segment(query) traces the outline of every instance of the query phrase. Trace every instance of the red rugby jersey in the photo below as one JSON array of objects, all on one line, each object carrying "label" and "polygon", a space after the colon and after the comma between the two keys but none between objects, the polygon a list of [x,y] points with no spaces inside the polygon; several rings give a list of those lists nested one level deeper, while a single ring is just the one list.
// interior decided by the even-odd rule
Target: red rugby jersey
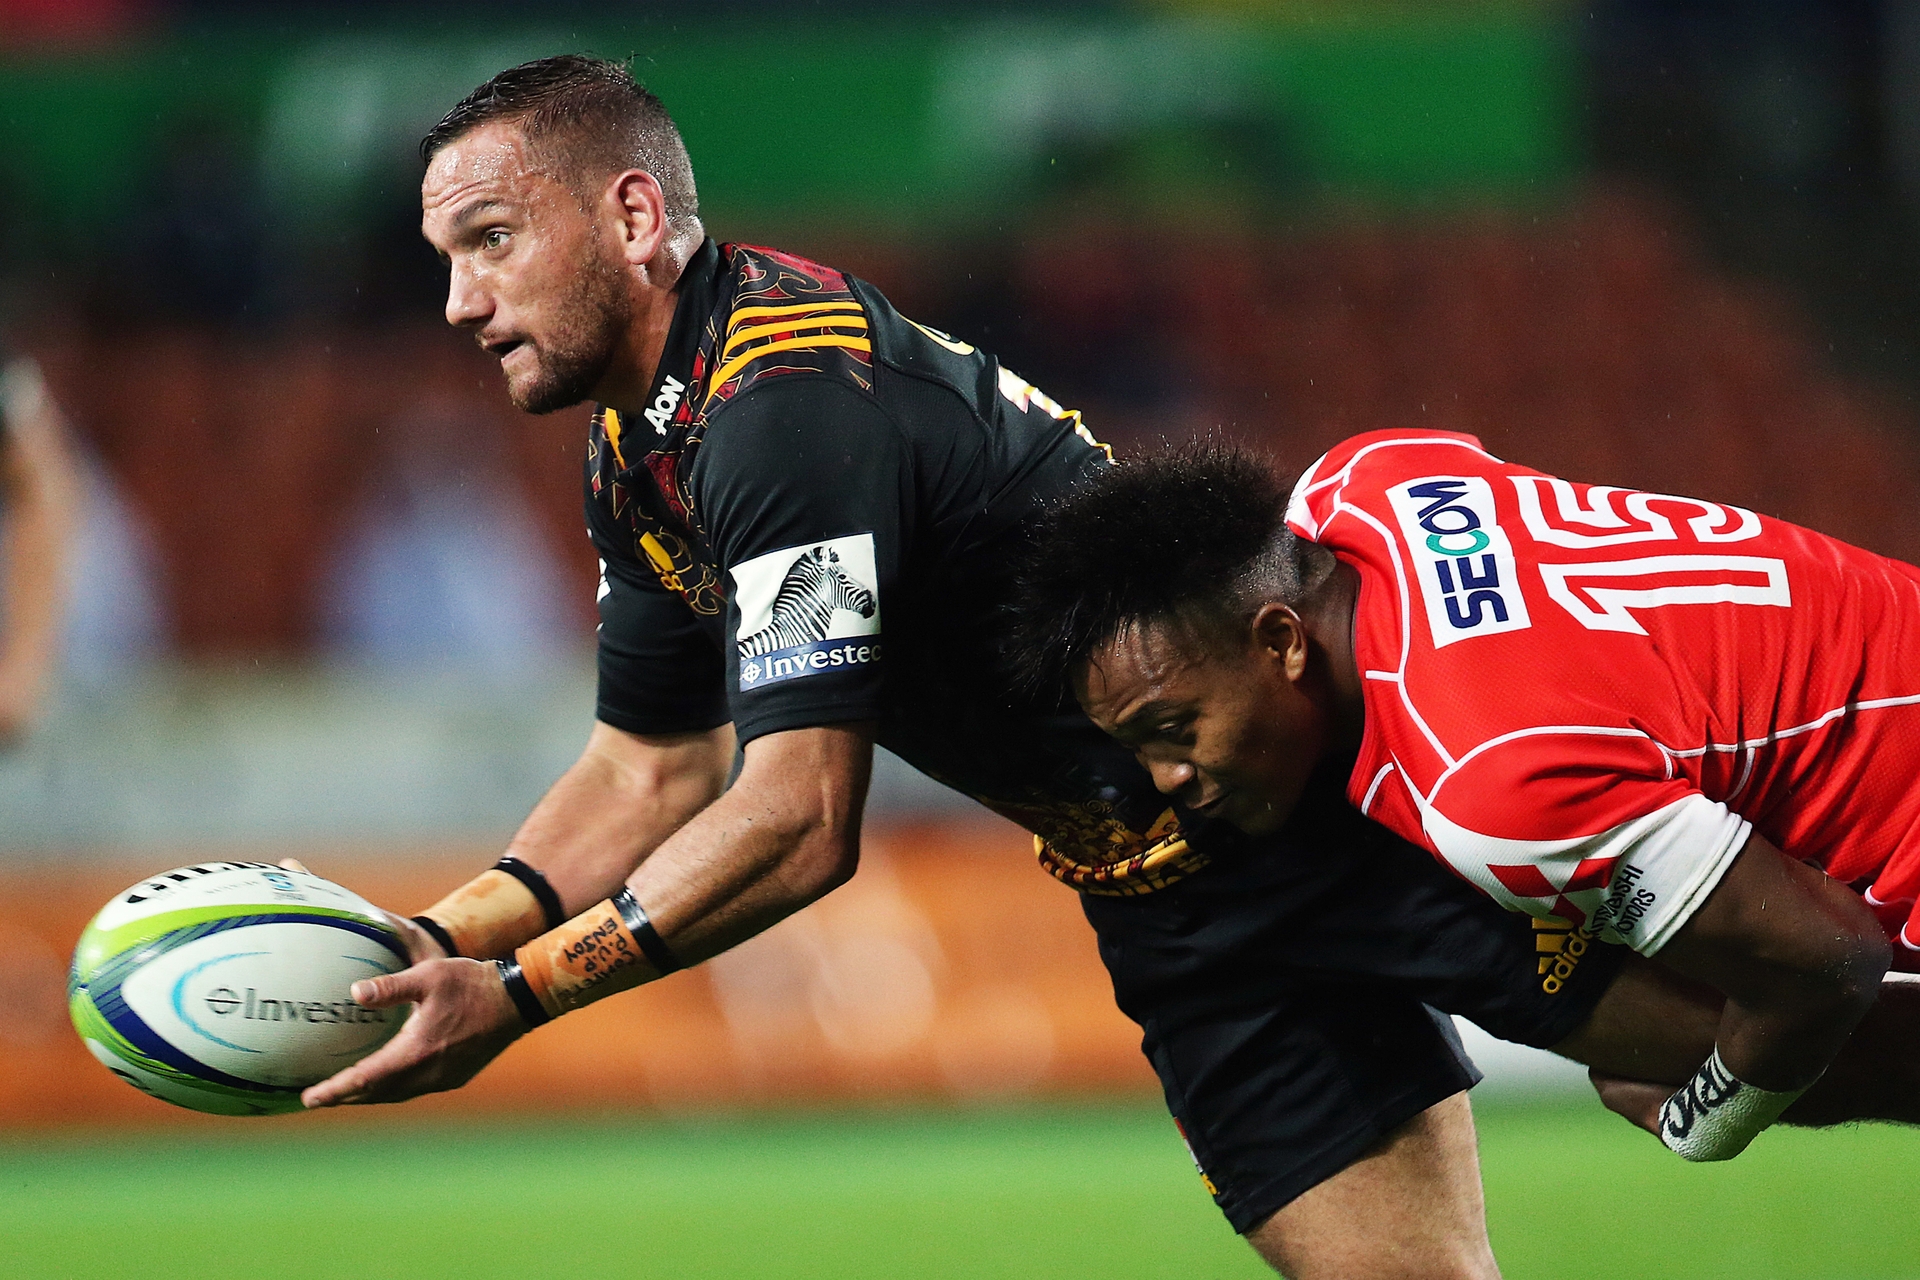
[{"label": "red rugby jersey", "polygon": [[1362,811],[1433,853],[1509,909],[1554,916],[1652,955],[1692,915],[1755,828],[1783,850],[1859,887],[1909,951],[1920,952],[1920,921],[1905,929],[1920,890],[1920,570],[1751,511],[1703,500],[1572,483],[1491,457],[1471,435],[1381,430],[1344,441],[1300,478],[1287,516],[1296,533],[1327,546],[1361,575],[1354,641],[1364,689],[1367,732],[1348,795]]}]

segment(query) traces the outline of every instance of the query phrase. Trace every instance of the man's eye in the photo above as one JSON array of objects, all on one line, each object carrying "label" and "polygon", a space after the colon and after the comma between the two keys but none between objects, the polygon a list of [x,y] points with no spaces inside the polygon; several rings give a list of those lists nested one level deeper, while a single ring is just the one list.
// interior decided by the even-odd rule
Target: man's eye
[{"label": "man's eye", "polygon": [[492,250],[497,249],[505,244],[507,237],[507,232],[500,228],[493,228],[483,233],[482,244],[485,249]]}]

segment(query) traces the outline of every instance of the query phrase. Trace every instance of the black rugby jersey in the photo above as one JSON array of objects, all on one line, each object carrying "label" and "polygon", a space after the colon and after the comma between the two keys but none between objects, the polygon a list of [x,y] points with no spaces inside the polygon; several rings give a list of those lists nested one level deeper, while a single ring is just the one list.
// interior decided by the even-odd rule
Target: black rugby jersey
[{"label": "black rugby jersey", "polygon": [[631,733],[706,730],[731,720],[741,741],[783,730],[871,719],[879,742],[917,768],[1037,833],[1042,861],[1058,877],[1092,892],[1145,893],[1204,863],[1142,767],[1075,710],[1016,708],[997,675],[994,647],[1012,550],[1034,505],[1112,459],[1078,419],[975,347],[901,317],[870,284],[782,252],[707,241],[689,264],[659,369],[637,417],[602,409],[593,419],[586,467],[588,527],[602,558],[599,719]]}]

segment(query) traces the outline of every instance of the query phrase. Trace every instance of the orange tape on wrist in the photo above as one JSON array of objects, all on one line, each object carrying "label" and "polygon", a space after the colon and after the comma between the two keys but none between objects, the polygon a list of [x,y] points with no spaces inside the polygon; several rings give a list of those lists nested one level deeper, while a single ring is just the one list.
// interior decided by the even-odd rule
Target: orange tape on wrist
[{"label": "orange tape on wrist", "polygon": [[537,1001],[553,1017],[662,976],[661,971],[649,962],[616,900],[609,899],[519,948],[514,957]]},{"label": "orange tape on wrist", "polygon": [[547,912],[534,892],[514,876],[496,868],[486,871],[421,913],[440,927],[455,946],[458,955],[479,961],[509,957],[517,947],[548,929]]}]

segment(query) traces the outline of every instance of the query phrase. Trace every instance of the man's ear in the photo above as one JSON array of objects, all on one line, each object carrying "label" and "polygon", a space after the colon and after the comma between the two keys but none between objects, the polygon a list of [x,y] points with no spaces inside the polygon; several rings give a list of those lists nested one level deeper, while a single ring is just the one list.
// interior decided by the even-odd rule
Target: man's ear
[{"label": "man's ear", "polygon": [[1307,669],[1310,647],[1306,626],[1299,615],[1289,606],[1276,602],[1269,602],[1258,609],[1252,621],[1253,638],[1260,650],[1279,663],[1289,681],[1298,682]]},{"label": "man's ear", "polygon": [[664,193],[654,177],[642,170],[632,169],[616,175],[606,188],[605,199],[614,217],[616,239],[624,259],[633,266],[644,266],[652,260],[668,234],[664,206]]}]

